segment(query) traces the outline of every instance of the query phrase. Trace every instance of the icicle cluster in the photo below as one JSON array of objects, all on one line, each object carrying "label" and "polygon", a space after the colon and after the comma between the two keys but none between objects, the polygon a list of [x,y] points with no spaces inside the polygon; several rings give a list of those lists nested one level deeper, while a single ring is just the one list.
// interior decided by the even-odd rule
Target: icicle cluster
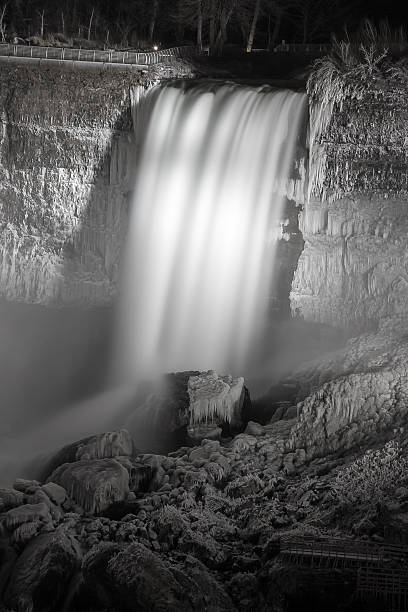
[{"label": "icicle cluster", "polygon": [[216,420],[230,423],[233,419],[234,414],[240,411],[244,398],[244,379],[241,377],[234,378],[230,375],[224,376],[219,376],[214,370],[209,370],[208,372],[195,376],[190,377],[188,383],[188,392],[190,400],[190,424],[193,425],[205,422],[206,423]]}]

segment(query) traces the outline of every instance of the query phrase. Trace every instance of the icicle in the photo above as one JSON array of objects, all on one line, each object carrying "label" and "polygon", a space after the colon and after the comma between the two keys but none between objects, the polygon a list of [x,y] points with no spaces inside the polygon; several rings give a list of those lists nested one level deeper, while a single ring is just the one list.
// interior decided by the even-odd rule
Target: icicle
[{"label": "icicle", "polygon": [[244,400],[244,380],[242,377],[234,378],[231,376],[220,376],[212,370],[206,373],[189,378],[188,385],[188,392],[190,400],[189,412],[191,425],[211,422],[216,419],[222,422],[231,423],[235,415],[239,414]]}]

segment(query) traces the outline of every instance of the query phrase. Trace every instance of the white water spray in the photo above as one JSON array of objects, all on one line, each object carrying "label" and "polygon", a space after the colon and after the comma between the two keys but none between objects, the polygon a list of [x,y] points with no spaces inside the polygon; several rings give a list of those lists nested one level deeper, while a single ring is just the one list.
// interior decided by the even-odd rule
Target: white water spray
[{"label": "white water spray", "polygon": [[221,372],[233,372],[239,369],[265,322],[273,275],[274,252],[288,180],[293,167],[296,144],[306,105],[306,95],[286,90],[279,91],[228,84],[217,85],[207,83],[182,87],[171,85],[154,88],[135,108],[137,137],[142,143],[129,230],[118,339],[118,366],[121,379],[129,382],[168,371],[216,369]]}]

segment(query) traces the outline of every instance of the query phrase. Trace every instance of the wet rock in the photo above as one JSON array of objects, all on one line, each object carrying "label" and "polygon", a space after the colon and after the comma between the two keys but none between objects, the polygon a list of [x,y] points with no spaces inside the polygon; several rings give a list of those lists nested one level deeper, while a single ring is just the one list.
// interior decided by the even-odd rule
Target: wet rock
[{"label": "wet rock", "polygon": [[231,600],[225,591],[209,572],[205,565],[196,558],[188,554],[182,563],[172,563],[171,570],[176,579],[189,595],[189,599],[193,610],[206,610],[209,612],[227,612],[235,610]]},{"label": "wet rock", "polygon": [[64,447],[49,459],[43,471],[41,481],[49,480],[50,474],[60,466],[66,463],[72,463],[83,460],[112,458],[118,456],[130,456],[135,452],[133,441],[128,431],[124,429],[120,430],[114,431],[88,437],[68,445]]},{"label": "wet rock", "polygon": [[62,465],[53,472],[49,480],[62,486],[73,500],[86,511],[92,513],[98,513],[104,511],[113,503],[123,501],[129,493],[129,475],[126,469],[114,459],[101,459],[99,460],[84,460]]},{"label": "wet rock", "polygon": [[16,508],[14,508],[8,511],[5,516],[5,523],[8,529],[12,529],[17,527],[24,523],[28,523],[34,521],[41,520],[45,522],[51,522],[51,516],[48,505],[42,502],[43,503],[31,504],[25,504]]},{"label": "wet rock", "polygon": [[161,467],[159,456],[151,455],[141,455],[137,458],[129,457],[117,457],[116,461],[122,465],[127,471],[129,475],[129,490],[134,493],[147,491],[154,488],[158,488],[164,476],[164,471]]},{"label": "wet rock", "polygon": [[258,581],[256,577],[253,573],[245,572],[238,572],[233,575],[228,585],[228,589],[239,610],[245,612],[251,612],[256,609],[260,609],[260,590]]},{"label": "wet rock", "polygon": [[0,512],[16,507],[23,504],[25,498],[24,493],[15,489],[0,489]]},{"label": "wet rock", "polygon": [[69,581],[80,561],[79,544],[71,537],[66,535],[61,529],[52,533],[40,535],[28,544],[18,559],[11,574],[10,581],[6,591],[4,600],[7,606],[18,611],[29,610],[33,612],[43,612],[47,610],[61,609],[64,598]]},{"label": "wet rock", "polygon": [[231,450],[238,453],[244,453],[255,447],[257,441],[257,437],[247,434],[238,434],[233,440],[231,446]]},{"label": "wet rock", "polygon": [[227,485],[225,490],[228,495],[235,498],[244,497],[250,496],[259,492],[263,487],[263,483],[257,475],[249,474],[249,475],[238,478],[232,481]]},{"label": "wet rock", "polygon": [[142,612],[169,612],[173,611],[192,612],[196,610],[202,610],[226,612],[234,610],[231,600],[218,583],[209,573],[206,567],[192,556],[183,557],[185,561],[162,558],[142,544],[136,542],[126,546],[114,544],[102,544],[90,551],[84,559],[83,570],[85,585],[93,591],[102,605],[127,612],[132,612],[136,609]]},{"label": "wet rock", "polygon": [[0,542],[0,603],[3,599],[4,590],[8,582],[13,568],[17,559],[17,554],[15,548],[6,541],[2,541],[4,542]]},{"label": "wet rock", "polygon": [[404,316],[382,321],[378,330],[349,340],[345,346],[321,359],[317,359],[302,366],[294,374],[302,391],[303,401],[299,403],[299,418],[290,435],[290,444],[293,449],[304,448],[308,459],[342,449],[349,449],[362,441],[377,438],[379,432],[403,426],[407,418],[408,378],[408,338],[407,334],[408,322]]},{"label": "wet rock", "polygon": [[40,483],[36,480],[30,480],[19,478],[14,482],[13,488],[21,492],[30,494],[36,491],[40,485]]},{"label": "wet rock", "polygon": [[205,373],[201,373],[197,376],[191,376],[188,381],[188,392],[190,401],[189,406],[189,417],[191,425],[195,425],[208,422],[216,424],[227,423],[233,428],[237,428],[242,424],[241,414],[245,396],[244,380],[242,377],[236,378],[229,375],[225,376],[219,376],[215,371],[211,370]]},{"label": "wet rock", "polygon": [[[123,550],[124,546],[120,544],[111,542],[103,542],[94,547],[84,556],[82,564],[82,574],[85,586],[82,590],[91,594],[91,600],[101,603],[102,608],[111,606],[114,599],[114,592],[115,586],[107,572],[107,567],[110,560],[112,558]],[[73,600],[71,607],[71,612],[75,612],[78,609],[81,598],[81,593],[77,597],[78,601]]]},{"label": "wet rock", "polygon": [[188,611],[193,610],[188,602],[188,598],[164,562],[154,553],[140,543],[134,543],[124,548],[112,547],[104,547],[86,559],[85,576],[91,574],[99,592],[104,595],[98,599],[109,601],[110,605],[125,612],[133,612],[136,608],[142,612],[161,612],[182,610]]},{"label": "wet rock", "polygon": [[245,430],[244,433],[249,435],[252,436],[260,436],[264,435],[264,429],[262,425],[258,423],[253,421],[249,421]]},{"label": "wet rock", "polygon": [[52,482],[49,482],[41,486],[42,491],[44,491],[50,499],[53,502],[58,505],[62,505],[65,501],[67,497],[67,493],[64,488],[57,484]]},{"label": "wet rock", "polygon": [[408,488],[401,486],[403,487],[398,487],[395,491],[395,496],[400,500],[404,500],[408,498]]},{"label": "wet rock", "polygon": [[199,444],[203,439],[220,440],[222,433],[222,428],[216,425],[212,425],[200,424],[202,425],[188,426],[187,431],[188,439],[195,444]]},{"label": "wet rock", "polygon": [[294,463],[295,459],[295,454],[293,453],[289,453],[284,456],[283,461],[283,466],[284,468],[288,474],[292,473],[296,471],[296,467]]}]

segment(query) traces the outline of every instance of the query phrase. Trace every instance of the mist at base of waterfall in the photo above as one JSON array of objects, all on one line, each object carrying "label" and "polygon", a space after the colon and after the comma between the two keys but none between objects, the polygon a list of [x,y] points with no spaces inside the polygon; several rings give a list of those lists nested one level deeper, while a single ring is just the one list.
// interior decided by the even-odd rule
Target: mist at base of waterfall
[{"label": "mist at base of waterfall", "polygon": [[[131,413],[136,447],[145,452],[166,452],[160,440],[148,436],[144,413],[139,415],[138,408],[145,399],[138,384],[111,387],[107,381],[111,350],[114,317],[111,309],[104,308],[86,309],[58,309],[4,302],[0,302],[0,386],[1,400],[0,423],[0,486],[11,485],[16,477],[36,477],[39,467],[51,453],[70,443],[85,437],[126,426]],[[297,320],[290,320],[271,325],[260,343],[253,350],[240,374],[244,377],[253,399],[266,392],[277,379],[300,363],[333,348],[339,340],[335,332],[327,328]]]}]

